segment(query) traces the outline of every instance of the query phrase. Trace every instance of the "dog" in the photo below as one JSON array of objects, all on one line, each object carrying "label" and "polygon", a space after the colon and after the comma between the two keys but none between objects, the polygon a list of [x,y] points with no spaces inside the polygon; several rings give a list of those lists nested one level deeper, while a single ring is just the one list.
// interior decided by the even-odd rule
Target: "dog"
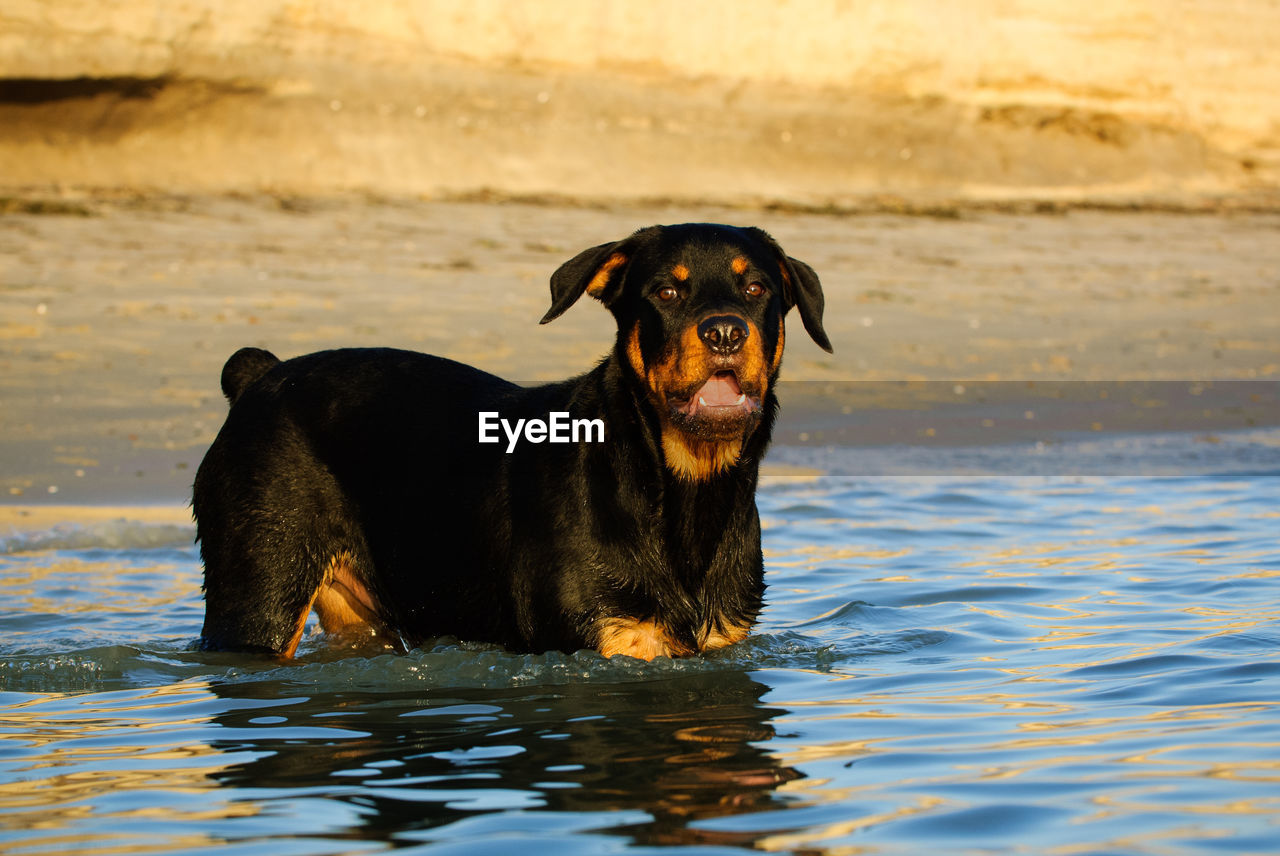
[{"label": "dog", "polygon": [[440,636],[498,644],[513,652],[597,650],[603,656],[680,657],[718,649],[745,639],[762,609],[765,584],[755,489],[778,406],[776,392],[785,341],[784,317],[794,306],[809,336],[828,353],[820,279],[809,265],[790,257],[764,231],[709,223],[650,227],[579,253],[552,274],[549,323],[586,293],[605,305],[617,320],[616,344],[590,372],[562,382],[526,388],[449,359],[395,349],[338,349],[282,360],[262,349],[244,348],[227,360],[220,379],[230,412],[196,473],[192,500],[204,570],[206,611],[201,648],[294,657],[310,612],[315,611],[326,634],[338,640],[370,640],[403,652]]}]

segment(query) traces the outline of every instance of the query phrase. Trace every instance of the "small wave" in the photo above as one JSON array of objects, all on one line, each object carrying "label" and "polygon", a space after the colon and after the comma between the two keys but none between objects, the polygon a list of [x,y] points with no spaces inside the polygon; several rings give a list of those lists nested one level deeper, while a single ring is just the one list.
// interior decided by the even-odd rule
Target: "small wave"
[{"label": "small wave", "polygon": [[497,649],[481,649],[476,646],[439,646],[430,650],[411,651],[407,654],[384,654],[371,657],[354,656],[332,661],[316,661],[262,668],[234,666],[219,680],[228,683],[255,683],[263,681],[303,685],[316,689],[392,690],[419,687],[494,688],[539,685],[559,685],[587,681],[618,682],[647,679],[658,675],[687,673],[706,669],[704,663],[692,660],[658,660],[651,663],[622,657],[609,660],[586,651],[570,655],[554,652],[537,655],[513,655]]},{"label": "small wave", "polygon": [[55,693],[73,693],[165,685],[193,679],[216,680],[218,675],[210,670],[210,664],[190,651],[186,643],[174,641],[170,647],[149,645],[146,649],[128,644],[100,644],[58,652],[27,652],[0,657],[0,692]]},{"label": "small wave", "polygon": [[572,653],[513,654],[493,646],[471,643],[448,643],[403,654],[362,655],[325,647],[288,664],[246,656],[202,652],[190,649],[147,650],[127,645],[104,645],[59,653],[14,655],[0,659],[0,691],[45,693],[90,691],[137,686],[151,686],[198,678],[219,684],[240,685],[266,683],[304,686],[318,692],[356,689],[373,692],[393,692],[419,688],[493,689],[581,684],[621,684],[716,672],[785,669],[826,671],[841,664],[881,656],[902,654],[947,641],[948,633],[915,630],[889,633],[859,634],[832,641],[790,630],[755,635],[729,648],[696,657],[645,661],[623,656],[606,658],[591,649]]},{"label": "small wave", "polygon": [[1045,430],[1038,440],[974,445],[941,446],[921,445],[849,445],[803,446],[774,445],[769,451],[769,462],[825,474],[819,478],[886,476],[915,477],[1034,476],[1040,477],[1071,476],[1273,476],[1280,472],[1280,428],[1266,428],[1216,432],[1208,438],[1199,432],[1105,433],[1096,437],[1090,433]]},{"label": "small wave", "polygon": [[621,656],[606,658],[594,651],[584,650],[572,653],[513,654],[494,647],[465,643],[444,645],[397,654],[331,659],[333,652],[319,652],[315,661],[284,665],[232,665],[219,680],[229,683],[273,682],[299,685],[321,690],[357,689],[369,691],[393,691],[411,688],[467,688],[484,689],[582,684],[611,684],[658,680],[692,674],[769,669],[799,669],[823,672],[843,663],[886,655],[899,655],[946,642],[951,636],[942,631],[915,630],[883,634],[861,634],[831,643],[797,631],[758,634],[732,647],[697,657],[647,661]]},{"label": "small wave", "polygon": [[0,556],[45,550],[71,550],[112,549],[117,550],[150,549],[192,545],[196,531],[193,525],[150,523],[121,519],[112,521],[59,524],[44,530],[16,532],[0,535]]},{"label": "small wave", "polygon": [[623,656],[608,658],[588,649],[572,653],[513,654],[494,647],[464,643],[416,650],[403,655],[383,654],[371,657],[348,657],[336,660],[323,659],[281,666],[232,666],[220,680],[230,683],[278,682],[333,689],[392,690],[415,687],[438,688],[493,688],[561,685],[583,683],[626,683],[717,671],[788,667],[825,669],[844,658],[837,649],[800,634],[785,632],[755,636],[730,648],[699,657],[645,661]]},{"label": "small wave", "polygon": [[137,650],[123,646],[110,646],[64,653],[13,657],[0,660],[0,691],[46,693],[86,691],[99,688],[104,681],[123,674],[124,664],[137,656]]},{"label": "small wave", "polygon": [[126,645],[105,645],[64,652],[13,655],[0,659],[0,691],[43,693],[99,691],[110,688],[157,685],[196,678],[222,684],[292,684],[318,691],[362,690],[375,692],[422,688],[457,688],[484,689],[577,684],[619,684],[712,672],[776,668],[826,669],[847,656],[833,647],[796,633],[785,632],[775,635],[759,635],[729,649],[699,657],[645,661],[622,656],[606,658],[590,649],[572,653],[513,654],[492,646],[467,643],[447,644],[402,654],[359,655],[332,649],[321,649],[288,665],[244,655],[213,654],[191,650],[150,651]]}]

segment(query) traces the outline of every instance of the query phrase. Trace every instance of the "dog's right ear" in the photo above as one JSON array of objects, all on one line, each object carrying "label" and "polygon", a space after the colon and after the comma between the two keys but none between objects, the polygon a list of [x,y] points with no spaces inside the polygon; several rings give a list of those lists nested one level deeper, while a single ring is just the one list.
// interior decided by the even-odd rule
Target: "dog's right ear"
[{"label": "dog's right ear", "polygon": [[552,274],[550,282],[552,305],[539,323],[545,324],[557,318],[578,300],[584,292],[600,300],[607,306],[611,305],[620,293],[627,268],[642,237],[658,227],[638,231],[624,240],[597,246],[584,251],[565,263]]}]

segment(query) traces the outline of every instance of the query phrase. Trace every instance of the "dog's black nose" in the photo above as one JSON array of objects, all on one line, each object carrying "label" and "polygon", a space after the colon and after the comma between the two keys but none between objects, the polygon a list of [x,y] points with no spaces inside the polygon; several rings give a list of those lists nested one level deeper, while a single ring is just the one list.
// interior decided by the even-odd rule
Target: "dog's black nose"
[{"label": "dog's black nose", "polygon": [[746,341],[749,335],[749,327],[742,318],[732,315],[716,315],[704,319],[698,326],[697,331],[699,336],[714,353],[726,355],[736,353]]}]

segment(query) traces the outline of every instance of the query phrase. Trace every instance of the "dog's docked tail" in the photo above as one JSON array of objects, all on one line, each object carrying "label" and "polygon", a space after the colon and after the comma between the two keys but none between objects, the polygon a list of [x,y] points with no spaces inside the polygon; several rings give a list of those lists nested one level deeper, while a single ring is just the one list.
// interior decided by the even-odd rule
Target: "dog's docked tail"
[{"label": "dog's docked tail", "polygon": [[281,362],[275,355],[263,349],[251,347],[245,347],[234,353],[225,364],[221,374],[221,387],[230,404],[234,404],[247,388]]}]

